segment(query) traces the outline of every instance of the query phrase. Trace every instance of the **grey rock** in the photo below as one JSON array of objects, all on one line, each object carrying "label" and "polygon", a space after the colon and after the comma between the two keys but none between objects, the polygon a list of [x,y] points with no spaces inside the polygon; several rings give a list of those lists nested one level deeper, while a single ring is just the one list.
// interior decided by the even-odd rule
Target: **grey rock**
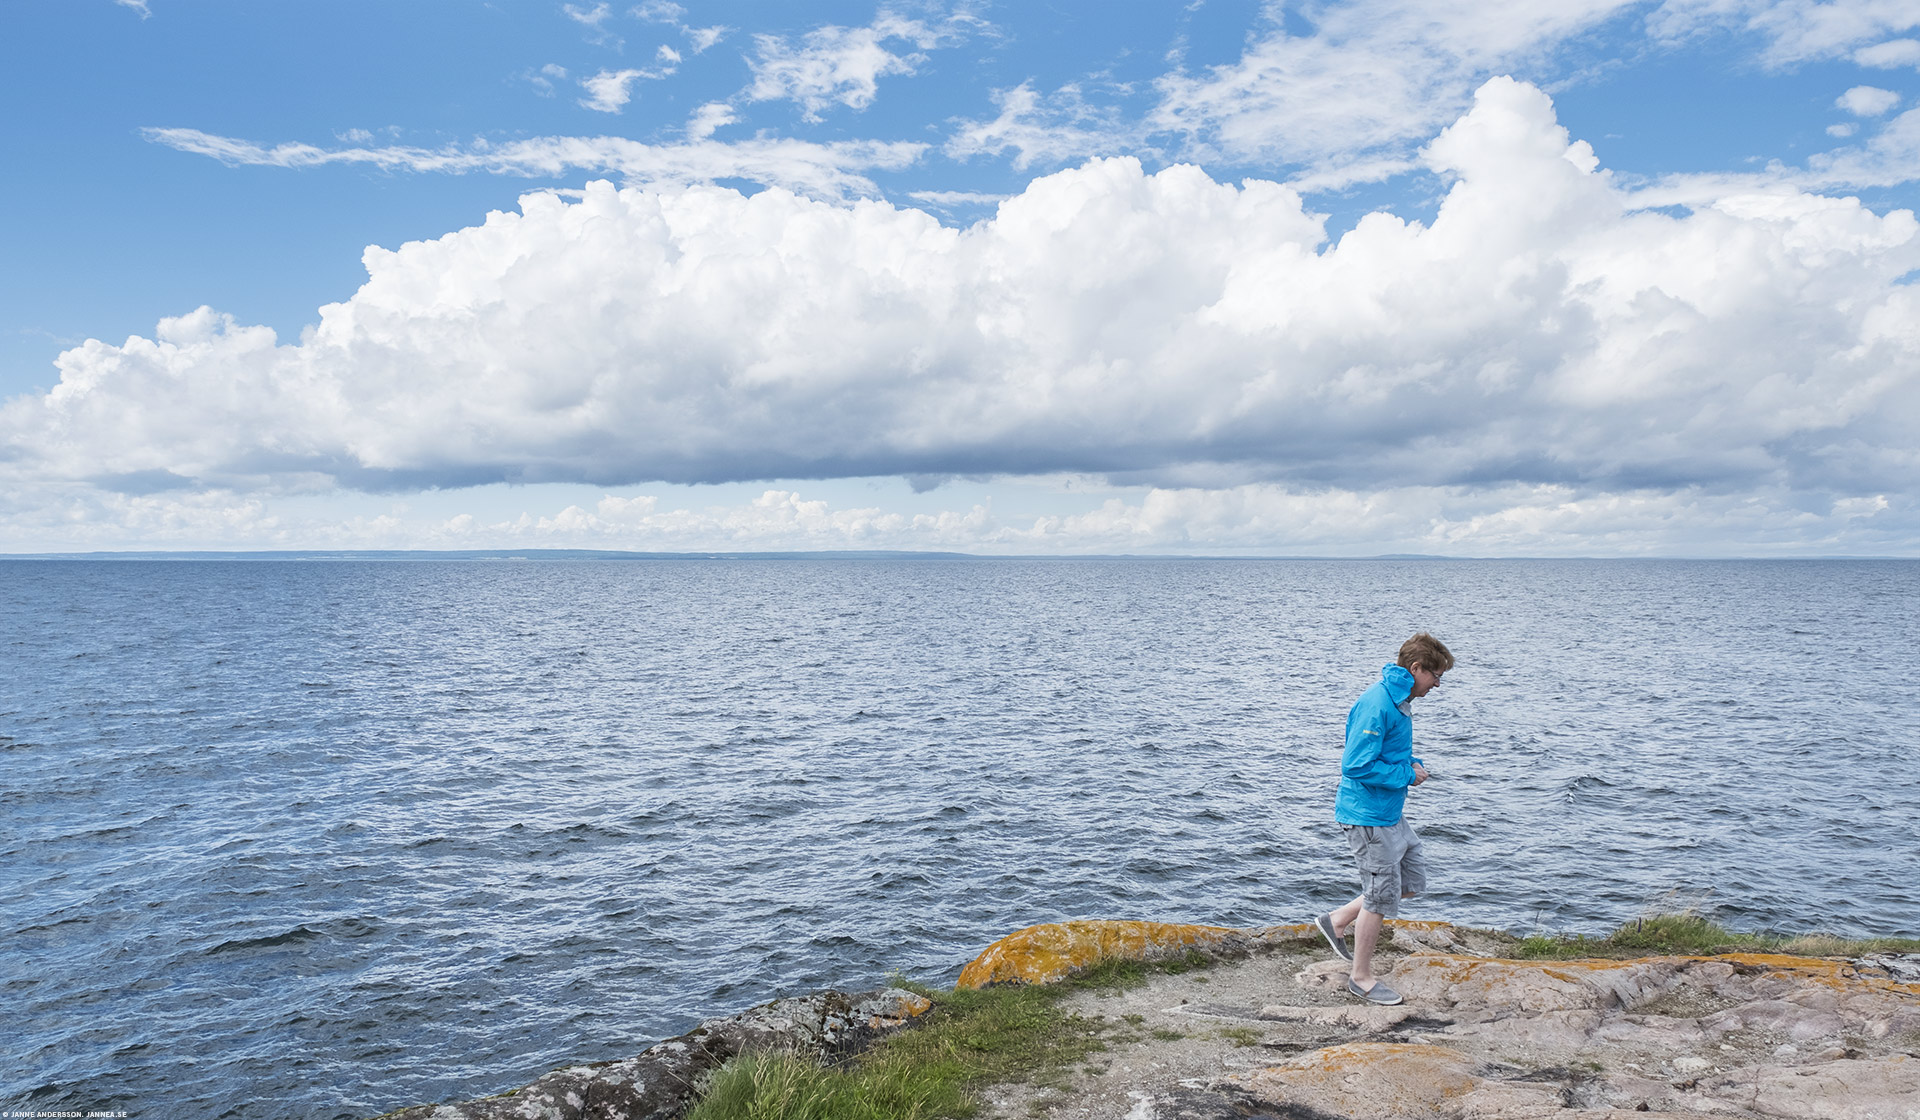
[{"label": "grey rock", "polygon": [[1920,983],[1920,953],[1893,954],[1887,953],[1867,956],[1850,962],[1857,968],[1882,971],[1894,980],[1903,983]]},{"label": "grey rock", "polygon": [[1151,1115],[1154,1120],[1347,1120],[1347,1118],[1300,1105],[1260,1101],[1246,1094],[1232,1091],[1182,1090],[1148,1097],[1146,1107],[1137,1110],[1141,1115]]},{"label": "grey rock", "polygon": [[517,1090],[471,1101],[408,1108],[383,1115],[379,1120],[673,1120],[693,1103],[701,1077],[735,1056],[750,1053],[784,1053],[829,1062],[858,1052],[880,1036],[905,1024],[929,1006],[925,998],[891,987],[853,995],[832,991],[767,1003],[737,1014],[704,1021],[686,1034],[655,1044],[633,1058],[558,1069]]}]

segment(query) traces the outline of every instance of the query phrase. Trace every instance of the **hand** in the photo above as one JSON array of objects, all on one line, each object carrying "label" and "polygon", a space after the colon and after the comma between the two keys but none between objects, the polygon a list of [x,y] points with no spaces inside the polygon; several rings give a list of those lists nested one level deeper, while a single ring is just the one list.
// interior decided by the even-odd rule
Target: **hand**
[{"label": "hand", "polygon": [[1413,767],[1415,776],[1413,784],[1415,786],[1422,784],[1428,777],[1428,773],[1421,764],[1416,762]]}]

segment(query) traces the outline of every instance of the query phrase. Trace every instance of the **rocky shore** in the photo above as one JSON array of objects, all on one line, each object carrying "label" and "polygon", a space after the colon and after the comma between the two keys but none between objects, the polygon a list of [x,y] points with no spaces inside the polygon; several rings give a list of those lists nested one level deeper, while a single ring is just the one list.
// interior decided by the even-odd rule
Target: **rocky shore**
[{"label": "rocky shore", "polygon": [[[996,942],[963,971],[958,985],[1053,982],[1101,961],[1181,959],[1207,962],[1207,967],[1153,975],[1129,990],[1087,990],[1069,997],[1077,1014],[1113,1025],[1104,1052],[1049,1083],[990,1086],[981,1092],[987,1116],[1161,1120],[1617,1120],[1649,1114],[1752,1120],[1920,1120],[1920,959],[1895,954],[1849,960],[1753,953],[1565,961],[1511,959],[1512,937],[1437,923],[1391,922],[1379,969],[1407,999],[1397,1008],[1363,1004],[1340,990],[1344,970],[1307,925],[1245,930],[1163,923],[1086,921],[1030,927]],[[777,1002],[710,1022],[624,1061],[557,1071],[516,1092],[471,1102],[406,1109],[385,1120],[670,1120],[689,1107],[701,1076],[737,1054],[780,1051],[830,1062],[909,1024],[930,1005],[912,992],[889,989],[857,995],[830,993]]]},{"label": "rocky shore", "polygon": [[558,1069],[523,1087],[502,1094],[459,1103],[411,1107],[385,1114],[376,1120],[674,1120],[692,1105],[700,1078],[736,1056],[753,1053],[791,1054],[825,1062],[853,1054],[931,1008],[930,1000],[911,992],[888,988],[853,995],[832,991],[767,1003],[735,1015],[706,1020],[685,1034],[656,1044],[630,1059]]}]

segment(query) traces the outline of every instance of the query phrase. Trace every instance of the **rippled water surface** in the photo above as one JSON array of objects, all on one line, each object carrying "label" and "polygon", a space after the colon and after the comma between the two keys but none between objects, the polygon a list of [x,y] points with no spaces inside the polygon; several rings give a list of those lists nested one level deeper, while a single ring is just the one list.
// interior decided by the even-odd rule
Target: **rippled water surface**
[{"label": "rippled water surface", "polygon": [[1352,894],[1351,871],[1329,814],[1345,710],[1412,629],[1433,629],[1461,663],[1416,710],[1416,744],[1437,775],[1408,802],[1434,864],[1433,893],[1409,913],[1515,929],[1602,930],[1681,890],[1736,926],[1920,934],[1916,655],[1920,648],[1920,564],[1909,562],[1418,562],[765,560],[595,562],[0,562],[0,978],[6,1001],[0,1106],[127,1110],[139,1117],[350,1117],[507,1089],[566,1062],[626,1056],[707,1016],[819,987],[872,985],[893,971],[943,981],[993,938],[1029,923],[1079,916],[1160,918],[1242,925],[1298,920]]}]

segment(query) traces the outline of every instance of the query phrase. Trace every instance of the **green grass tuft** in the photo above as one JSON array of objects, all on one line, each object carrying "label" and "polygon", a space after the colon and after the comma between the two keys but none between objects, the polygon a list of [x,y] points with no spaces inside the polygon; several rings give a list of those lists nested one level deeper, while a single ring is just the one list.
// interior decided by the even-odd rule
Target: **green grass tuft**
[{"label": "green grass tuft", "polygon": [[1108,1043],[1135,1040],[1118,1020],[1068,1013],[1061,1004],[1075,992],[1116,993],[1144,985],[1153,973],[1186,972],[1212,963],[1204,954],[1191,953],[1163,962],[1109,961],[1052,985],[1001,985],[979,990],[934,990],[918,984],[895,982],[934,1001],[934,1006],[910,1029],[893,1034],[840,1068],[823,1068],[793,1057],[753,1056],[736,1059],[717,1071],[687,1120],[950,1120],[974,1116],[979,1109],[971,1090],[989,1084],[1023,1082],[1058,1089]]},{"label": "green grass tuft", "polygon": [[1513,954],[1524,959],[1627,958],[1654,955],[1710,955],[1735,952],[1777,953],[1826,957],[1855,957],[1878,952],[1920,952],[1920,939],[1902,938],[1849,939],[1823,934],[1736,933],[1692,911],[1658,914],[1628,922],[1606,936],[1570,935],[1535,935],[1519,940]]},{"label": "green grass tuft", "polygon": [[882,1067],[854,1072],[824,1069],[792,1056],[754,1055],[729,1063],[715,1074],[704,1097],[688,1115],[688,1120],[932,1120],[937,1117],[970,1116],[969,1103],[950,1081],[901,1067]]},{"label": "green grass tuft", "polygon": [[[980,1110],[973,1092],[985,1085],[1024,1082],[1057,1092],[1069,1086],[1076,1070],[1104,1068],[1091,1059],[1108,1047],[1142,1040],[1143,1016],[1110,1019],[1067,1012],[1062,1002],[1074,993],[1116,994],[1145,985],[1153,974],[1180,974],[1207,967],[1213,958],[1192,952],[1161,962],[1109,961],[1050,986],[1002,985],[980,990],[935,990],[895,978],[895,983],[930,998],[935,1004],[912,1028],[895,1033],[838,1068],[823,1068],[793,1057],[759,1056],[736,1059],[717,1072],[687,1120],[964,1120]],[[1516,957],[1538,959],[1762,952],[1855,957],[1874,952],[1920,952],[1920,939],[1851,940],[1817,934],[1734,933],[1689,909],[1637,919],[1606,935],[1538,935],[1517,940],[1511,951]],[[1238,1046],[1257,1046],[1261,1035],[1249,1028],[1225,1028],[1218,1036]],[[1180,1032],[1155,1029],[1151,1037],[1169,1041]]]},{"label": "green grass tuft", "polygon": [[1248,1048],[1258,1045],[1262,1039],[1261,1033],[1249,1027],[1241,1026],[1233,1026],[1220,1029],[1216,1035],[1226,1040],[1237,1048]]}]

